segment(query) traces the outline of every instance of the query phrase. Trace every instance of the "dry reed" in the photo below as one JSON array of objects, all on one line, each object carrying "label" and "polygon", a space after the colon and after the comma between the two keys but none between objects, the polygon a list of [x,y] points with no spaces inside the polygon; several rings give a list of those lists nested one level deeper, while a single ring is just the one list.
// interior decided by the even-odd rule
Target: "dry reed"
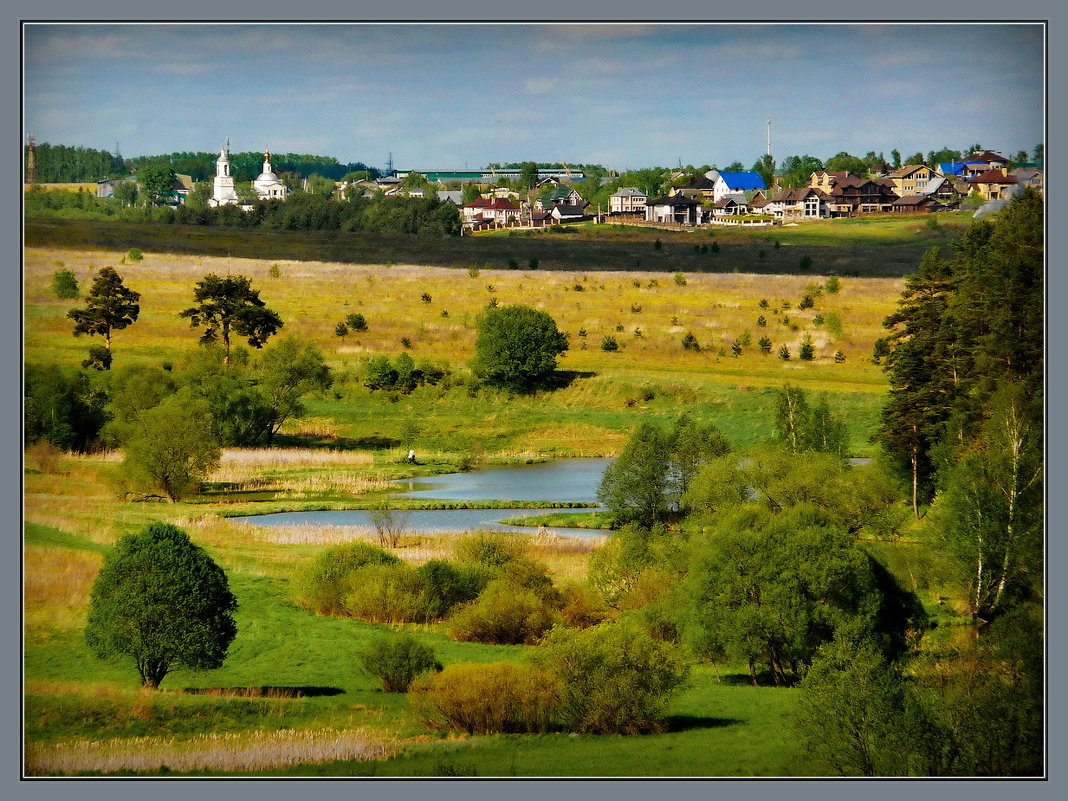
[{"label": "dry reed", "polygon": [[393,749],[390,743],[362,729],[348,730],[324,728],[309,730],[290,730],[236,734],[206,734],[183,740],[148,737],[28,745],[26,751],[26,774],[33,776],[49,776],[90,772],[109,773],[119,771],[155,772],[164,769],[180,772],[194,771],[239,772],[268,770],[294,765],[340,760],[370,761],[390,756]]}]

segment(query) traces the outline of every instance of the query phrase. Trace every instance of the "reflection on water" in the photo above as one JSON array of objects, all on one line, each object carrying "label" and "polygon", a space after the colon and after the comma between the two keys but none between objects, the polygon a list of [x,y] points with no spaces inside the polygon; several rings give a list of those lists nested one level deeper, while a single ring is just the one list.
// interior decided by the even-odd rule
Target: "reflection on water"
[{"label": "reflection on water", "polygon": [[[503,501],[502,509],[406,510],[406,531],[422,533],[486,530],[531,532],[531,528],[502,525],[499,521],[507,518],[540,515],[554,510],[507,508],[507,501],[528,501],[596,503],[596,490],[610,459],[556,460],[540,464],[497,467],[471,472],[405,480],[397,483],[401,490],[396,497],[465,501]],[[372,529],[371,512],[365,510],[282,512],[233,519],[261,526],[351,526]],[[602,537],[605,532],[574,528],[550,527],[547,532],[570,537]],[[595,509],[575,509],[567,511],[587,512]]]}]

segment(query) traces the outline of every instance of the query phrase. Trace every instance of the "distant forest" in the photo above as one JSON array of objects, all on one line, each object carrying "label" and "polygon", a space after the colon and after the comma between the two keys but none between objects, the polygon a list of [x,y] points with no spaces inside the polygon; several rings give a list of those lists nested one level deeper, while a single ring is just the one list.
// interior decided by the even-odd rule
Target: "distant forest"
[{"label": "distant forest", "polygon": [[[82,183],[93,182],[129,175],[133,170],[152,164],[168,164],[175,173],[190,175],[194,181],[211,180],[215,173],[215,163],[219,153],[193,152],[178,152],[155,156],[146,156],[124,159],[119,155],[91,148],[41,143],[35,146],[37,180],[41,183]],[[334,157],[288,153],[271,153],[271,159],[274,172],[296,172],[305,177],[315,174],[337,181],[351,172],[367,172],[371,178],[379,177],[380,171],[361,162],[341,163]],[[237,181],[251,181],[262,171],[263,152],[244,152],[230,154],[232,173]],[[28,148],[24,147],[24,166],[28,157]]]}]

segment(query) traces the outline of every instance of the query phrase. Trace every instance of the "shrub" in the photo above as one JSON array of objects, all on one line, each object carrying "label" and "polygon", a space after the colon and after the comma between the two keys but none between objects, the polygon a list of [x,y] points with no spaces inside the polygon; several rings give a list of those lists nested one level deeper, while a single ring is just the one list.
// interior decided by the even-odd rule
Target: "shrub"
[{"label": "shrub", "polygon": [[841,338],[842,334],[842,327],[840,315],[836,312],[832,311],[827,313],[825,317],[825,321],[828,332],[832,334],[836,338]]},{"label": "shrub", "polygon": [[880,338],[875,340],[872,353],[872,362],[875,364],[879,364],[881,359],[889,355],[890,349],[887,338]]},{"label": "shrub", "polygon": [[428,293],[424,292],[421,296],[422,302],[427,303],[432,303],[432,296]]},{"label": "shrub", "polygon": [[658,251],[662,249],[662,243],[660,239],[656,238],[653,245],[654,250]]},{"label": "shrub", "polygon": [[471,266],[468,270],[468,275],[472,278],[476,278],[480,276],[480,271],[478,267]]},{"label": "shrub", "polygon": [[369,564],[354,571],[347,582],[347,590],[341,599],[346,615],[362,620],[389,624],[424,621],[426,617],[422,604],[423,588],[419,574],[410,566],[401,562],[394,564]]},{"label": "shrub", "polygon": [[414,714],[427,726],[436,729],[458,729],[477,734],[547,732],[560,702],[562,691],[560,680],[550,672],[535,666],[506,662],[483,664],[461,663],[448,666],[443,671],[413,683],[409,697]]},{"label": "shrub", "polygon": [[53,275],[51,286],[53,294],[58,298],[63,299],[71,299],[79,297],[79,287],[74,273],[68,269],[56,271]]},{"label": "shrub", "polygon": [[799,357],[801,360],[810,361],[814,359],[814,348],[810,335],[806,333],[799,348]]},{"label": "shrub", "polygon": [[400,342],[405,349],[411,349],[412,345],[411,339],[406,336],[401,338]]},{"label": "shrub", "polygon": [[382,636],[373,640],[361,657],[364,670],[382,681],[382,691],[389,693],[405,693],[417,676],[424,673],[441,670],[442,666],[437,660],[431,647],[418,641],[409,634],[403,633],[395,636]]},{"label": "shrub", "polygon": [[824,286],[826,292],[830,294],[835,294],[839,292],[840,288],[840,279],[836,276],[830,276],[827,280]]},{"label": "shrub", "polygon": [[529,269],[534,270],[538,269],[539,265],[539,260],[535,257],[533,257],[528,260],[528,265]]},{"label": "shrub", "polygon": [[509,562],[523,558],[523,546],[515,536],[501,532],[479,532],[460,538],[454,546],[454,554],[459,560],[472,562],[499,569]]},{"label": "shrub", "polygon": [[630,308],[631,313],[637,314],[641,313],[642,309],[641,305],[636,304],[632,304]]},{"label": "shrub", "polygon": [[676,272],[673,277],[676,285],[681,286],[687,286],[687,280],[684,274],[680,272]]},{"label": "shrub", "polygon": [[802,298],[798,305],[798,309],[803,309],[812,308],[814,305],[814,301],[811,295],[805,294]]},{"label": "shrub", "polygon": [[806,255],[802,257],[799,261],[799,268],[806,271],[810,269],[812,265],[812,261],[811,257]]},{"label": "shrub", "polygon": [[338,322],[335,328],[334,332],[336,336],[342,337],[346,336],[349,332],[347,325],[343,322]]},{"label": "shrub", "polygon": [[740,336],[739,335],[738,342],[744,347],[748,347],[751,343],[751,335],[748,330],[744,330]]},{"label": "shrub", "polygon": [[768,336],[762,336],[758,342],[758,346],[761,352],[765,354],[769,354],[772,347],[772,342]]},{"label": "shrub", "polygon": [[426,620],[437,620],[443,618],[456,605],[475,599],[493,576],[493,571],[482,564],[475,562],[456,564],[445,560],[433,559],[418,566],[415,570],[421,583],[421,609]]},{"label": "shrub", "polygon": [[767,323],[766,317],[760,314],[756,320],[756,325],[759,327],[766,327]]},{"label": "shrub", "polygon": [[322,552],[305,570],[298,583],[300,603],[318,614],[340,615],[345,613],[343,599],[351,588],[352,577],[358,569],[371,564],[400,564],[401,560],[393,554],[368,543],[356,542],[332,547]]},{"label": "shrub", "polygon": [[789,360],[791,358],[791,354],[789,349],[787,345],[783,344],[780,348],[778,354],[779,358],[785,361]]},{"label": "shrub", "polygon": [[607,335],[603,337],[600,346],[600,350],[607,352],[614,352],[619,350],[619,346],[618,342],[614,336]]},{"label": "shrub", "polygon": [[737,340],[732,343],[731,348],[732,356],[736,358],[740,356],[742,352],[742,346]]},{"label": "shrub", "polygon": [[835,363],[843,363],[846,359],[845,354],[839,350],[834,353],[834,359]]},{"label": "shrub", "polygon": [[142,251],[138,248],[134,247],[129,249],[126,254],[125,258],[131,262],[135,262],[143,260],[143,255]]},{"label": "shrub", "polygon": [[714,241],[710,247],[711,254],[719,254],[720,250],[719,244]]},{"label": "shrub", "polygon": [[279,278],[281,275],[279,265],[275,263],[276,264],[272,264],[269,270],[269,276],[272,278]]},{"label": "shrub", "polygon": [[769,304],[766,298],[762,298],[759,302],[759,307],[763,309],[769,307]]},{"label": "shrub", "polygon": [[108,348],[102,345],[91,345],[88,350],[88,357],[80,363],[83,368],[90,368],[103,371],[111,369],[112,361],[112,353]]},{"label": "shrub", "polygon": [[368,327],[364,315],[359,313],[354,313],[347,315],[344,322],[351,331],[358,332],[364,332],[368,330]]},{"label": "shrub", "polygon": [[457,608],[449,618],[449,632],[456,640],[494,644],[535,644],[560,618],[558,611],[535,591],[527,588],[517,588],[510,580],[496,579],[489,583],[476,600]]},{"label": "shrub", "polygon": [[609,622],[578,632],[556,627],[547,638],[539,663],[562,679],[563,693],[559,714],[562,722],[570,731],[609,734],[636,734],[662,730],[667,703],[673,693],[681,687],[688,673],[688,666],[678,649],[670,644],[657,641],[633,625]]}]

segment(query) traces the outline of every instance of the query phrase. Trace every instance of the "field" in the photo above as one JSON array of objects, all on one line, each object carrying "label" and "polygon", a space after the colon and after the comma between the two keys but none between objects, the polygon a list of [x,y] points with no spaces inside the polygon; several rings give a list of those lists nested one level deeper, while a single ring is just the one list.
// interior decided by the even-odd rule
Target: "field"
[{"label": "field", "polygon": [[[603,246],[642,253],[617,269],[589,252],[574,265],[551,270],[568,252],[550,241],[485,236],[498,250],[462,267],[470,252],[442,256],[453,268],[404,261],[292,257],[292,234],[232,232],[233,256],[168,251],[171,227],[129,226],[69,227],[75,248],[44,243],[53,222],[28,224],[24,263],[25,361],[78,364],[93,340],[72,338],[66,312],[81,302],[54,298],[49,285],[55,270],[73,270],[84,292],[98,268],[111,264],[142,297],[139,322],[115,335],[115,363],[179,364],[195,349],[198,335],[177,313],[192,303],[192,284],[207,273],[246,275],[285,322],[282,333],[314,340],[335,372],[333,390],[309,402],[309,417],[286,426],[274,451],[229,451],[201,494],[176,504],[132,503],[117,498],[112,480],[119,454],[72,455],[31,448],[25,469],[25,733],[30,774],[119,772],[263,775],[643,775],[774,776],[799,771],[782,726],[792,691],[749,687],[741,666],[700,666],[671,709],[666,733],[643,737],[539,736],[462,737],[424,730],[401,697],[385,694],[359,666],[359,654],[381,625],[316,616],[294,604],[293,577],[326,542],[370,533],[307,530],[282,539],[225,519],[230,513],[363,506],[378,502],[391,478],[452,470],[464,458],[493,462],[616,454],[638,420],[671,420],[684,410],[718,425],[737,448],[769,436],[774,389],[788,382],[822,394],[849,420],[854,455],[871,455],[870,435],[887,388],[881,367],[871,362],[871,348],[902,287],[903,265],[857,278],[840,268],[840,291],[826,293],[819,233],[782,236],[781,248],[749,241],[722,245],[715,273],[694,269],[693,234],[672,234],[660,250],[622,230]],[[238,635],[223,669],[174,673],[157,694],[141,691],[131,666],[94,659],[82,640],[89,591],[107,545],[154,520],[177,522],[225,569],[238,600]],[[550,313],[570,338],[561,388],[529,397],[469,388],[465,364],[473,353],[475,316],[491,301],[532,304]],[[394,357],[403,351],[448,366],[453,380],[405,395],[369,392],[360,381],[361,364],[374,354]],[[447,663],[523,658],[529,647],[454,643],[434,625],[408,627]],[[584,578],[590,544],[546,538],[525,545],[563,587]],[[731,254],[766,247],[767,261],[812,253],[812,274],[757,275]],[[407,535],[394,550],[413,564],[452,553],[453,538]],[[334,326],[354,311],[365,315],[369,330],[338,337]],[[331,254],[341,240],[326,234],[303,238],[309,249]],[[401,442],[413,437],[421,465],[403,466]],[[796,352],[806,332],[816,346],[816,359],[801,363]],[[701,350],[684,350],[679,341],[691,331]],[[762,355],[756,341],[766,333],[775,345]],[[140,262],[124,258],[133,245],[146,251]],[[526,247],[539,254],[539,268],[530,270]],[[795,354],[788,362],[775,356],[783,343]],[[615,337],[619,351],[601,350],[605,337]],[[882,245],[898,260],[906,245]],[[814,298],[812,308],[797,308],[806,293]],[[871,253],[881,246],[867,241],[855,245]],[[77,246],[83,228],[93,243]],[[730,345],[748,340],[736,357]]]}]

